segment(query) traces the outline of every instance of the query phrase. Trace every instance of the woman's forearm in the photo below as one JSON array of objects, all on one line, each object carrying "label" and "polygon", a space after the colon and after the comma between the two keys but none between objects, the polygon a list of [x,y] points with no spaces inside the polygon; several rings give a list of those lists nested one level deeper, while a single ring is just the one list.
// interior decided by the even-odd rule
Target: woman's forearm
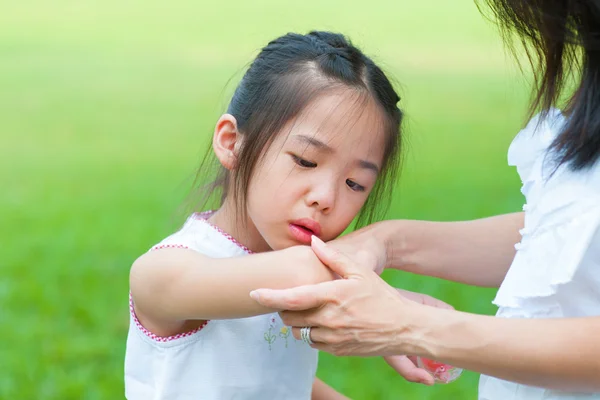
[{"label": "woman's forearm", "polygon": [[498,287],[504,278],[515,254],[514,246],[521,238],[519,231],[524,225],[523,213],[513,213],[470,221],[448,222],[437,222],[402,220],[380,222],[370,227],[370,232],[384,242],[387,253],[386,266],[411,272],[479,286]]},{"label": "woman's forearm", "polygon": [[600,391],[600,342],[597,337],[597,333],[600,329],[600,317],[562,319],[510,319],[476,315],[432,308],[418,312],[414,317],[416,323],[405,338],[411,344],[413,353],[502,379],[528,385],[560,390],[583,392],[591,392]]}]

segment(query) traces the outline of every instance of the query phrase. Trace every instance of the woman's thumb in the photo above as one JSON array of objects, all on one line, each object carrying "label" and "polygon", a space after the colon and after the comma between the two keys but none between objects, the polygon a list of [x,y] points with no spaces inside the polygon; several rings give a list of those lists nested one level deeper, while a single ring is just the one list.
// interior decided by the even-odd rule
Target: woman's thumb
[{"label": "woman's thumb", "polygon": [[319,238],[313,235],[311,242],[311,246],[314,252],[321,262],[331,269],[336,274],[343,278],[347,278],[358,271],[355,264],[348,258],[337,250],[327,245]]}]

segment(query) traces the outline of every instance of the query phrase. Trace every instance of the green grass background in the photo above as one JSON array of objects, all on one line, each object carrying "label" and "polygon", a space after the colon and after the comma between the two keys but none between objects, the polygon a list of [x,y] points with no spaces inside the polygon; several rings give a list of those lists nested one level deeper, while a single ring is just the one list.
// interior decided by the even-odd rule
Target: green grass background
[{"label": "green grass background", "polygon": [[[0,249],[0,399],[123,399],[123,356],[128,323],[128,268],[136,257],[179,226],[183,218],[178,213],[205,144],[244,67],[269,40],[288,31],[329,30],[344,32],[396,79],[406,114],[407,155],[403,175],[395,190],[394,204],[386,217],[443,220],[469,219],[519,210],[523,201],[516,171],[507,165],[505,151],[524,120],[529,86],[505,52],[494,27],[481,16],[472,0],[388,1],[226,1],[156,0],[52,1],[0,2]],[[337,358],[322,354],[318,376],[354,399],[476,399],[478,374],[467,372],[455,383],[429,388],[407,383],[378,358]],[[391,271],[383,276],[396,286],[430,294],[466,311],[493,315],[492,291]]]}]

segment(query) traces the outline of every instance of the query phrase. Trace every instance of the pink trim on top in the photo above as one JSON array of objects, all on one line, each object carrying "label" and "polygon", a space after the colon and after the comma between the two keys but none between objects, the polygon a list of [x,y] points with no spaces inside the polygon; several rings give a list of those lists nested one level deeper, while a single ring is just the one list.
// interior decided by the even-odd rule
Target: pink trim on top
[{"label": "pink trim on top", "polygon": [[163,337],[155,334],[150,331],[143,326],[138,319],[134,308],[133,299],[130,292],[129,297],[129,304],[130,312],[138,329],[151,339],[158,342],[167,342],[186,337],[190,336],[194,334],[204,328],[209,321],[205,321],[197,328],[191,331],[186,332],[177,334],[172,336]]},{"label": "pink trim on top", "polygon": [[[130,292],[129,297],[129,304],[130,312],[135,324],[140,331],[145,335],[151,339],[158,342],[167,342],[186,337],[190,336],[199,331],[206,325],[208,321],[206,321],[197,328],[191,331],[165,337],[159,336],[145,328],[141,323],[138,318],[135,312],[133,301],[133,299]],[[175,248],[188,249],[188,246],[180,244],[163,244],[152,247],[150,251],[167,248]]]},{"label": "pink trim on top", "polygon": [[198,213],[194,213],[194,217],[205,222],[222,235],[237,246],[246,252],[250,254],[254,254],[255,253],[244,245],[239,242],[232,236],[217,226],[208,221],[208,218],[216,211],[207,211]]},{"label": "pink trim on top", "polygon": [[157,245],[151,248],[151,251],[154,250],[168,248],[179,248],[188,249],[188,246],[177,244],[165,244],[161,245]]}]

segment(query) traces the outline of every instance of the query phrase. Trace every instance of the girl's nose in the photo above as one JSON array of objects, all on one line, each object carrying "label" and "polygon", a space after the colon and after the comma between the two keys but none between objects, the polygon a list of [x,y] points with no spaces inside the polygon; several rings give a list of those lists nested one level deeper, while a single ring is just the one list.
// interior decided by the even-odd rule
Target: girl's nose
[{"label": "girl's nose", "polygon": [[335,206],[337,194],[336,185],[332,182],[319,182],[318,184],[312,185],[306,197],[306,202],[309,207],[315,207],[324,213],[330,212]]}]

